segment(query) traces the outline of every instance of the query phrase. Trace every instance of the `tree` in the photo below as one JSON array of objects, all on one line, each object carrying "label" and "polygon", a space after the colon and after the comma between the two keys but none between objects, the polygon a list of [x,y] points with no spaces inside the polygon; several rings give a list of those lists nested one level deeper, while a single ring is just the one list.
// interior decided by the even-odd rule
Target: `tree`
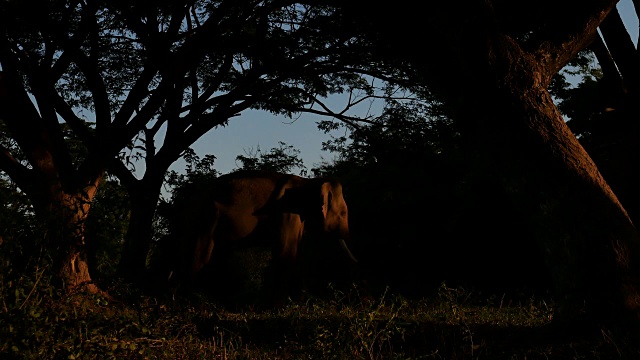
[{"label": "tree", "polygon": [[640,133],[637,118],[640,113],[639,96],[640,79],[638,75],[638,51],[622,21],[619,11],[615,8],[607,16],[600,27],[600,31],[588,49],[597,60],[597,69],[574,89],[565,93],[559,107],[570,119],[568,123],[570,127],[579,137],[580,141],[587,150],[633,220],[637,224],[640,220],[640,188],[636,185],[640,179],[635,171],[629,171],[630,164],[638,164],[640,153],[639,143]]},{"label": "tree", "polygon": [[[412,64],[419,73],[418,81],[427,86],[449,105],[452,118],[457,122],[469,156],[473,156],[478,171],[490,172],[532,216],[530,229],[522,229],[533,232],[552,275],[559,304],[555,321],[571,323],[581,320],[600,322],[615,321],[637,321],[640,310],[639,284],[640,238],[626,211],[598,170],[595,164],[565,123],[547,90],[551,80],[578,52],[591,44],[599,25],[617,2],[609,1],[528,2],[515,4],[504,1],[493,1],[433,4],[426,12],[412,12],[410,3],[396,3],[393,8],[353,7],[353,16],[363,24],[386,24],[378,30],[369,28],[366,33],[375,34],[389,57],[399,57]],[[420,34],[418,44],[405,34]]]},{"label": "tree", "polygon": [[[12,0],[3,2],[0,8],[0,118],[28,161],[22,164],[6,146],[0,153],[0,166],[30,198],[37,214],[48,220],[50,229],[64,229],[49,232],[49,248],[58,249],[57,272],[67,288],[88,284],[94,291],[86,262],[84,225],[94,197],[107,169],[126,187],[132,204],[130,222],[121,260],[122,273],[134,278],[144,272],[150,243],[153,215],[167,168],[201,135],[251,108],[289,115],[302,111],[332,115],[348,120],[341,112],[334,112],[321,101],[328,94],[361,90],[363,95],[347,105],[345,111],[355,102],[372,95],[374,88],[357,73],[376,73],[362,52],[361,40],[342,29],[345,22],[328,7],[302,5],[292,1],[203,1],[187,0],[157,3],[91,0],[71,3],[57,0],[38,2]],[[86,157],[73,160],[61,127],[65,123],[86,148]],[[144,173],[139,178],[133,174],[130,161],[135,155],[142,158]],[[81,118],[85,112],[91,113],[94,125],[87,125]]]},{"label": "tree", "polygon": [[298,169],[301,176],[306,175],[306,168],[302,160],[299,156],[301,150],[295,149],[292,145],[288,145],[280,140],[277,147],[272,149],[268,152],[262,152],[258,146],[256,150],[250,150],[246,155],[238,155],[235,159],[241,163],[240,169],[251,170],[265,170],[286,173],[292,173],[294,169]]}]

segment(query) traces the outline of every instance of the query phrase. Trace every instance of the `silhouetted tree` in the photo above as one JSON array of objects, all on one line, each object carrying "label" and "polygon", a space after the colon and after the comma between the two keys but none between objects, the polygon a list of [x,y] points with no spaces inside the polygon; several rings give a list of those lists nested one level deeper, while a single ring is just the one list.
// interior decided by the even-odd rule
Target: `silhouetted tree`
[{"label": "silhouetted tree", "polygon": [[302,176],[306,175],[306,167],[302,159],[299,156],[301,151],[281,141],[278,141],[278,147],[273,148],[267,152],[262,152],[258,146],[256,150],[251,150],[245,155],[238,155],[235,159],[241,163],[239,169],[248,170],[261,170],[274,171],[284,173],[294,173],[293,169],[298,169],[298,174]]},{"label": "silhouetted tree", "polygon": [[[341,30],[345,22],[328,7],[302,5],[293,1],[207,1],[185,0],[159,3],[135,1],[39,2],[11,0],[0,4],[0,118],[28,162],[22,164],[6,146],[0,152],[0,166],[30,198],[36,212],[49,221],[49,247],[60,252],[56,257],[56,271],[68,289],[84,284],[94,291],[85,256],[85,223],[94,197],[107,169],[127,188],[131,203],[130,223],[122,255],[121,272],[133,278],[144,272],[150,243],[153,216],[167,168],[199,137],[250,108],[288,115],[303,111],[347,117],[326,107],[322,99],[333,93],[361,90],[365,98],[375,90],[352,64],[365,64],[360,72],[376,72],[375,67],[368,63],[359,38]],[[86,157],[73,159],[61,128],[65,123],[86,148]],[[95,127],[81,120],[87,112]],[[131,166],[136,158],[140,159],[136,175]]]}]

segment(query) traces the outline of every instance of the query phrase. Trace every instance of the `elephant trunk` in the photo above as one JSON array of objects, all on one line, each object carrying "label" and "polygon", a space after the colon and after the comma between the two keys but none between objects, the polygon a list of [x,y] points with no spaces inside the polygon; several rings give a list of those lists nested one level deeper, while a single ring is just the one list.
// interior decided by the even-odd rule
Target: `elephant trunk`
[{"label": "elephant trunk", "polygon": [[358,261],[351,252],[348,247],[344,239],[340,238],[339,242],[342,248],[346,253],[351,260],[355,263],[358,263]]}]

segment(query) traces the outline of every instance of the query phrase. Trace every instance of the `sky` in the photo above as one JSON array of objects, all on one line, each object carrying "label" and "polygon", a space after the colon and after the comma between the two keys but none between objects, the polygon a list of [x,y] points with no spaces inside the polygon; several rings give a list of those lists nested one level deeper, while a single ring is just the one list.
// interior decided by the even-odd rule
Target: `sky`
[{"label": "sky", "polygon": [[617,8],[626,27],[627,28],[632,39],[637,46],[638,37],[639,33],[639,22],[637,17],[635,11],[632,0],[620,0],[617,5]]},{"label": "sky", "polygon": [[[334,154],[322,151],[322,142],[328,140],[330,136],[317,129],[317,122],[322,119],[319,115],[303,114],[295,119],[290,119],[283,116],[275,116],[269,113],[254,110],[245,112],[239,116],[230,120],[228,126],[215,128],[197,141],[192,147],[200,157],[209,154],[216,155],[215,168],[222,173],[227,173],[240,166],[234,159],[239,155],[246,155],[259,147],[263,152],[267,152],[278,145],[279,140],[300,150],[300,156],[309,170],[324,160],[331,161]],[[621,0],[617,7],[634,41],[638,40],[638,21],[633,8],[632,0]],[[185,164],[183,160],[179,160],[171,166],[171,170],[183,172]],[[345,102],[340,97],[336,97],[329,102],[338,107]],[[345,134],[343,130],[331,133],[338,136]],[[366,111],[365,107],[359,111]]]},{"label": "sky", "polygon": [[[308,170],[325,160],[329,161],[333,158],[334,154],[322,151],[322,142],[329,140],[331,135],[338,136],[345,135],[345,130],[339,130],[326,134],[317,128],[317,123],[322,120],[330,120],[331,118],[313,114],[301,114],[293,118],[288,118],[283,115],[277,116],[267,112],[255,110],[251,110],[240,113],[241,115],[230,120],[227,126],[214,128],[194,143],[192,147],[198,155],[212,154],[216,156],[215,168],[222,173],[228,173],[240,166],[235,160],[238,155],[246,156],[259,148],[264,153],[269,152],[272,148],[279,147],[279,141],[292,146],[300,151],[299,157],[303,160]],[[341,109],[348,100],[340,96],[336,96],[326,101],[333,109]],[[363,114],[371,109],[368,103],[364,103],[350,112],[352,114]],[[185,162],[180,159],[169,168],[179,172],[184,170]],[[376,104],[372,107],[379,112],[382,104]]]},{"label": "sky", "polygon": [[639,22],[635,12],[632,0],[620,0],[617,6],[617,8],[634,42],[637,45],[639,30]]}]

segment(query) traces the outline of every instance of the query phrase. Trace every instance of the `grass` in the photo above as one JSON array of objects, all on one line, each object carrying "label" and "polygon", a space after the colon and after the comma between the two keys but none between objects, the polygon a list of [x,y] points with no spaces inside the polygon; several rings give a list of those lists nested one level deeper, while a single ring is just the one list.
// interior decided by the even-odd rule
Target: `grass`
[{"label": "grass", "polygon": [[[239,296],[227,296],[223,302],[198,292],[185,297],[166,292],[152,294],[122,283],[100,284],[116,301],[85,293],[63,294],[51,285],[50,267],[45,256],[19,266],[16,255],[0,257],[0,359],[640,359],[640,333],[603,328],[594,331],[558,331],[552,326],[554,303],[552,298],[510,293],[491,294],[465,288],[442,285],[426,297],[408,298],[389,288],[372,293],[355,286],[345,289],[329,288],[322,297],[309,295],[276,308],[260,306],[259,295],[261,278],[257,269],[263,268],[268,260],[259,253],[249,253],[248,262],[230,261],[245,270],[229,282]],[[224,284],[212,284],[216,291],[222,291]]]},{"label": "grass", "polygon": [[506,294],[489,296],[460,288],[450,288],[443,284],[432,298],[408,299],[389,290],[375,296],[361,294],[358,289],[335,290],[329,298],[308,297],[303,301],[290,302],[282,307],[261,309],[250,305],[234,311],[200,295],[186,298],[167,295],[153,296],[119,285],[108,290],[123,302],[110,302],[100,296],[81,293],[62,296],[46,285],[46,279],[37,272],[23,284],[2,284],[2,309],[0,313],[0,358],[47,359],[362,359],[627,359],[640,358],[638,343],[632,334],[602,329],[596,334],[560,334],[549,330],[553,312],[553,303],[547,299],[531,297],[519,300]]}]

